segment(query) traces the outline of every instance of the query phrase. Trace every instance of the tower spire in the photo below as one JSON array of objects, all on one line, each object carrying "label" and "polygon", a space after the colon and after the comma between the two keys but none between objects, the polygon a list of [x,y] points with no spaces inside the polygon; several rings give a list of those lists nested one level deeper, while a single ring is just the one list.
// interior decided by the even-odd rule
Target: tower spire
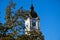
[{"label": "tower spire", "polygon": [[31,9],[30,13],[32,17],[32,18],[36,18],[37,16],[36,12],[34,11],[33,0],[31,0],[31,4],[30,11]]},{"label": "tower spire", "polygon": [[33,1],[34,0],[31,0],[31,8],[30,8],[32,12],[34,10]]},{"label": "tower spire", "polygon": [[31,4],[33,4],[33,0],[31,0]]}]

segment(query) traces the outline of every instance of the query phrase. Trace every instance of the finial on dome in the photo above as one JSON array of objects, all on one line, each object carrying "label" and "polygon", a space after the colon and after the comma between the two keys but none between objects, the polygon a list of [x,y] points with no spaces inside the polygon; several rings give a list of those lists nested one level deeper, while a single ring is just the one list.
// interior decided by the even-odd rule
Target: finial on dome
[{"label": "finial on dome", "polygon": [[33,1],[34,0],[31,0],[31,8],[30,6],[31,11],[34,10]]}]

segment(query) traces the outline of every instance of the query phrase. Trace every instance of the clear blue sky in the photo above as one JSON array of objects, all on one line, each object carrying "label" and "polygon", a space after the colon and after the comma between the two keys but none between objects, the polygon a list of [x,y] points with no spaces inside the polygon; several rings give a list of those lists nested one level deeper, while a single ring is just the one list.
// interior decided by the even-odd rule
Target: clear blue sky
[{"label": "clear blue sky", "polygon": [[[60,40],[60,0],[34,0],[33,2],[35,9],[35,10],[40,18],[40,28],[44,36],[45,40]],[[16,2],[16,9],[17,9],[22,6],[25,8],[23,9],[29,10],[30,8],[31,0],[14,0],[12,1]],[[0,0],[0,7],[1,15],[0,16],[3,17],[4,17],[5,13],[5,9],[7,5],[9,2],[9,0]],[[4,18],[0,18],[0,22],[4,23]]]}]

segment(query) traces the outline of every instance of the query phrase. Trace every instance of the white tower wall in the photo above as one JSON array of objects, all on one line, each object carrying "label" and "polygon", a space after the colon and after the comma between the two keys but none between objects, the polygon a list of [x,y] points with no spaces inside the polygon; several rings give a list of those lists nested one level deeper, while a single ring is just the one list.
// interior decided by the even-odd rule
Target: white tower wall
[{"label": "white tower wall", "polygon": [[39,24],[39,20],[37,20],[36,23],[36,29],[39,30],[40,25]]},{"label": "white tower wall", "polygon": [[25,28],[26,26],[25,30],[25,34],[28,34],[28,31],[30,31],[30,18],[27,18],[27,20],[25,20]]}]

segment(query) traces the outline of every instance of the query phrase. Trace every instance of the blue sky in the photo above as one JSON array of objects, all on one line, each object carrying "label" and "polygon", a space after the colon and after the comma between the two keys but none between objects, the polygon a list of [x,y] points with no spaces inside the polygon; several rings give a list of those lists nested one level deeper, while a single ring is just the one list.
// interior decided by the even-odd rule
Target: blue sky
[{"label": "blue sky", "polygon": [[[44,36],[45,40],[60,40],[60,0],[33,0],[33,4],[35,8],[35,10],[40,18],[40,29],[42,32]],[[31,0],[13,0],[16,4],[16,9],[17,9],[22,6],[23,6],[24,9],[29,10],[30,10],[30,8]],[[9,0],[0,0],[0,9],[1,13],[0,16],[3,17],[4,17],[5,13],[5,9],[9,2]],[[0,18],[0,22],[4,23],[4,18]]]}]

